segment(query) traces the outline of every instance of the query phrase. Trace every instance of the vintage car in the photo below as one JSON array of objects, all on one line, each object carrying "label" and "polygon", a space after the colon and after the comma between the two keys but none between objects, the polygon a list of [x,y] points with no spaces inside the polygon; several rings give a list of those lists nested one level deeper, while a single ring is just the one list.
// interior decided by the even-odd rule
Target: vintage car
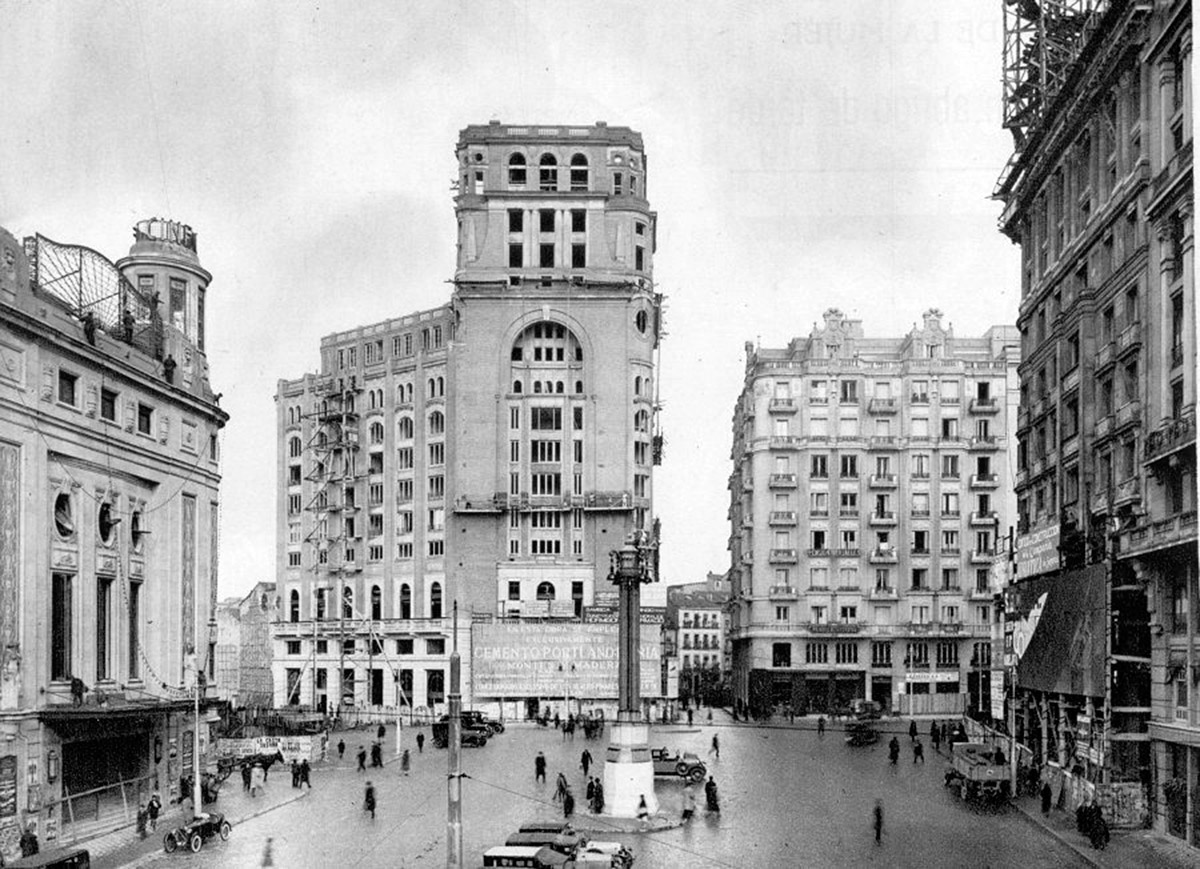
[{"label": "vintage car", "polygon": [[952,768],[945,772],[944,785],[959,789],[961,797],[965,800],[1001,801],[1009,799],[1010,793],[1009,771],[1002,749],[985,743],[971,742],[957,742],[952,747]]},{"label": "vintage car", "polygon": [[492,847],[483,853],[483,867],[529,867],[529,869],[554,869],[565,866],[570,859],[567,855],[558,852],[547,846],[504,846]]},{"label": "vintage car", "polygon": [[469,725],[476,728],[482,727],[486,729],[492,734],[501,733],[505,731],[505,726],[503,722],[486,716],[481,712],[473,710],[463,710],[461,713],[461,720],[464,727]]},{"label": "vintage car", "polygon": [[76,847],[48,849],[29,856],[20,858],[6,865],[20,869],[90,869],[90,856],[88,850]]},{"label": "vintage car", "polygon": [[863,721],[852,721],[847,727],[846,744],[852,746],[864,746],[876,743],[879,739],[879,735],[873,726]]},{"label": "vintage car", "polygon": [[[461,729],[461,744],[466,747],[485,747],[491,732],[485,728],[469,726],[463,722]],[[433,745],[438,748],[447,748],[449,739],[449,721],[443,720],[433,723],[431,728]]]},{"label": "vintage car", "polygon": [[202,843],[218,835],[223,841],[229,838],[232,829],[230,824],[221,813],[212,812],[205,814],[198,814],[189,822],[166,833],[163,840],[165,850],[170,853],[182,847],[187,847],[194,853],[201,851]]},{"label": "vintage car", "polygon": [[673,753],[669,752],[667,747],[651,750],[655,776],[674,776],[687,779],[695,783],[700,783],[706,778],[707,772],[706,765],[695,754],[688,752],[681,753],[677,752]]},{"label": "vintage car", "polygon": [[878,719],[882,717],[882,707],[880,703],[876,701],[859,698],[852,701],[850,709],[851,715],[856,719],[861,721]]}]

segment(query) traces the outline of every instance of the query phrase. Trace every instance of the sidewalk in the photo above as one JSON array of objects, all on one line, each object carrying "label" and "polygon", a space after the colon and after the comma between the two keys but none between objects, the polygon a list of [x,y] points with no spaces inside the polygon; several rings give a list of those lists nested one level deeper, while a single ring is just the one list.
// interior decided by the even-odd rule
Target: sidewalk
[{"label": "sidewalk", "polygon": [[1102,869],[1127,869],[1131,867],[1153,866],[1157,869],[1193,869],[1197,864],[1197,851],[1171,837],[1148,830],[1116,830],[1111,833],[1111,840],[1104,850],[1094,850],[1085,836],[1076,830],[1074,816],[1070,813],[1054,809],[1046,816],[1041,814],[1039,798],[1033,796],[1022,796],[1012,801],[1012,805],[1020,811],[1030,822],[1073,850],[1090,865]]},{"label": "sidewalk", "polygon": [[[92,869],[115,869],[135,862],[163,849],[163,835],[169,830],[183,823],[184,811],[177,804],[165,808],[158,820],[157,831],[148,831],[145,839],[139,839],[134,825],[88,840],[72,843],[89,851]],[[222,786],[218,800],[206,807],[210,811],[222,813],[233,826],[302,798],[308,794],[308,789],[295,790],[290,785],[290,772],[285,766],[277,766],[269,776],[266,789],[260,796],[252,798],[242,787],[241,776],[234,774]]]}]

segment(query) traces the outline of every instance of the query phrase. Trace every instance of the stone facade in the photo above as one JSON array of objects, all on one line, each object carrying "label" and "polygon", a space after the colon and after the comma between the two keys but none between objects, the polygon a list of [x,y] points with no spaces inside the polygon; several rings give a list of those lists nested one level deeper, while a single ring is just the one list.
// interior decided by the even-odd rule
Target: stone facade
[{"label": "stone facade", "polygon": [[72,818],[62,795],[93,791],[101,822],[120,816],[153,788],[170,798],[192,753],[192,677],[187,665],[195,649],[204,668],[213,664],[210,624],[216,581],[215,545],[219,498],[218,433],[227,420],[209,385],[204,343],[204,297],[211,278],[197,260],[195,233],[178,223],[142,221],[129,254],[115,265],[94,251],[35,236],[22,243],[0,230],[0,597],[0,723],[10,754],[0,757],[0,775],[17,774],[16,802],[0,806],[0,847],[10,854],[18,819],[38,823],[44,843],[65,835]]},{"label": "stone facade", "polygon": [[747,346],[745,381],[733,415],[733,471],[730,481],[733,694],[756,714],[788,704],[797,712],[828,712],[863,697],[904,712],[947,714],[987,707],[992,627],[996,619],[992,565],[1012,517],[1009,472],[1016,408],[1017,333],[1012,327],[995,326],[981,338],[957,338],[933,309],[903,338],[864,338],[861,324],[830,308],[822,325],[782,350]]}]

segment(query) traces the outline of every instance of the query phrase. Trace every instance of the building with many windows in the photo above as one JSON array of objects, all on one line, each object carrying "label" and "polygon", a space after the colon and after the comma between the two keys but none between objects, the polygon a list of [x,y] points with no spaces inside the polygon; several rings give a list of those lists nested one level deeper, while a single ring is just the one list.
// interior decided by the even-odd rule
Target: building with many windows
[{"label": "building with many windows", "polygon": [[730,670],[730,649],[728,635],[728,581],[725,575],[709,573],[704,582],[668,586],[664,631],[670,631],[672,636],[664,642],[664,648],[671,648],[677,663],[680,702],[686,704],[725,705]]},{"label": "building with many windows", "polygon": [[1022,247],[1022,298],[1018,323],[1022,341],[1017,490],[1020,531],[1011,616],[1024,622],[1029,636],[1017,670],[1017,736],[1056,775],[1071,782],[1068,804],[1096,794],[1117,824],[1152,825],[1194,845],[1200,842],[1200,735],[1195,447],[1196,365],[1193,245],[1191,2],[1062,2],[1006,6],[1005,119],[1017,147],[996,189],[1005,206],[1000,228]]},{"label": "building with many windows", "polygon": [[789,704],[798,712],[827,712],[863,697],[904,712],[948,714],[987,707],[995,586],[990,576],[999,538],[1007,534],[1012,511],[1009,472],[1016,408],[1017,332],[1012,327],[994,326],[979,338],[958,338],[933,309],[904,338],[865,338],[861,324],[830,308],[821,327],[781,349],[747,347],[745,381],[733,415],[733,472],[730,477],[731,625],[734,695],[754,713]]},{"label": "building with many windows", "polygon": [[[87,247],[59,244],[39,234],[20,242],[0,229],[0,733],[0,788],[12,796],[0,808],[0,851],[11,858],[22,825],[33,823],[44,843],[86,833],[86,825],[132,823],[130,809],[156,789],[167,799],[176,796],[180,774],[191,765],[194,745],[193,685],[196,658],[212,677],[212,623],[217,585],[218,433],[227,420],[209,384],[204,331],[205,297],[212,276],[198,263],[196,233],[180,223],[150,219],[136,224],[131,252],[115,264]],[[68,795],[87,793],[78,805]]]},{"label": "building with many windows", "polygon": [[[441,307],[330,335],[322,340],[320,372],[279,382],[276,400],[279,438],[278,585],[282,608],[275,632],[275,701],[330,709],[333,705],[435,707],[445,700],[453,602],[459,607],[459,650],[469,650],[471,623],[579,619],[606,582],[610,553],[635,531],[652,534],[652,469],[660,457],[654,372],[660,329],[661,300],[651,282],[656,218],[646,199],[646,162],[640,134],[624,127],[515,126],[493,123],[464,128],[458,141],[457,258],[452,298]],[[464,691],[479,699],[580,698],[568,672],[545,673],[523,684],[488,666],[486,686],[474,677],[476,661],[464,654]],[[514,632],[511,649],[537,638]]]},{"label": "building with many windows", "polygon": [[274,700],[272,671],[273,657],[271,626],[277,619],[279,601],[273,583],[260,581],[243,598],[233,598],[219,602],[217,609],[217,644],[215,650],[215,694],[236,708],[272,708]]}]

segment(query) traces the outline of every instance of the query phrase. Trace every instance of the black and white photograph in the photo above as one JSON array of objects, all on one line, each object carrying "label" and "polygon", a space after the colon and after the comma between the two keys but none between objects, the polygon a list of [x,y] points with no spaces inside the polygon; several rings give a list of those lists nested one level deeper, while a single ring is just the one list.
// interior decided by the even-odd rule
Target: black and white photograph
[{"label": "black and white photograph", "polygon": [[0,866],[47,869],[618,868],[1184,869],[1200,866],[1200,572],[1197,525],[1192,18],[1191,0],[699,0],[0,0]]}]

